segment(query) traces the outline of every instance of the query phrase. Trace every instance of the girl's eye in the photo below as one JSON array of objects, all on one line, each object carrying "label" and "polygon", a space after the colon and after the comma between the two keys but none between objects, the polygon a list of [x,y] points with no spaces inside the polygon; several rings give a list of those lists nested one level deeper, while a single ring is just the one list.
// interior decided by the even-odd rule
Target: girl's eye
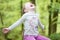
[{"label": "girl's eye", "polygon": [[33,7],[33,5],[30,5],[30,7]]}]

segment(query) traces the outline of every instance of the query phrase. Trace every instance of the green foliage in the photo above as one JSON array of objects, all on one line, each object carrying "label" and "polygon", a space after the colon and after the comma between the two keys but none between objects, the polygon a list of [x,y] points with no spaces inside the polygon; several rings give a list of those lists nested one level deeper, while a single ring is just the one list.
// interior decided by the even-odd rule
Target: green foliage
[{"label": "green foliage", "polygon": [[[48,10],[52,12],[53,13],[55,11],[59,10],[60,11],[60,4],[58,0],[58,2],[54,1],[51,3],[50,4],[48,8]],[[60,12],[59,12],[59,13],[60,13]]]},{"label": "green foliage", "polygon": [[2,28],[0,28],[0,40],[6,40],[5,37],[5,36],[2,32]]},{"label": "green foliage", "polygon": [[[1,25],[1,19],[0,22],[0,29],[4,27],[8,27],[14,23],[16,21],[18,20],[16,19],[19,19],[21,15],[19,14],[21,14],[20,11],[20,0],[16,1],[18,0],[0,0],[0,12],[4,17],[3,16],[4,25]],[[7,34],[6,39],[4,34],[2,34],[2,29],[0,32],[0,40],[10,39],[13,40],[22,39],[18,37],[21,37],[20,34],[21,36],[20,31],[20,27],[18,27],[19,29],[18,30],[16,29],[8,34]]]},{"label": "green foliage", "polygon": [[51,34],[50,36],[51,40],[60,40],[60,33],[56,34]]},{"label": "green foliage", "polygon": [[[1,20],[0,20],[0,29],[4,27],[8,27],[14,23],[15,22],[21,17],[21,13],[20,12],[21,12],[21,8],[20,7],[21,7],[21,5],[20,2],[21,0],[0,0],[0,11],[3,17],[4,25],[1,24]],[[48,5],[50,5],[50,1],[49,0],[42,0],[42,1],[41,0],[36,0],[36,4],[38,5],[36,7],[37,8],[37,11],[39,14],[40,15],[40,19],[41,19],[42,24],[44,24],[46,29],[46,36],[48,33],[47,32],[48,31],[48,16],[49,16],[48,9],[47,8]],[[7,39],[11,39],[11,40],[22,40],[22,32],[21,32],[21,26],[17,26],[18,27],[11,31],[11,32],[8,33],[5,39],[5,35],[2,33],[2,30],[0,30],[0,40],[5,40],[7,38]],[[23,1],[23,5],[26,2],[30,0],[22,0]],[[57,7],[57,9],[60,8],[60,6],[59,6],[60,4],[58,3],[58,5],[55,5]],[[59,25],[60,25],[59,23],[58,23],[58,29],[60,27]],[[58,22],[60,22],[60,19],[58,19]],[[54,6],[53,8],[55,8]],[[59,30],[58,31],[59,32]],[[51,10],[52,10],[52,9]],[[60,17],[60,16],[59,16]],[[40,28],[39,28],[40,29]],[[40,30],[39,30],[40,31]],[[41,32],[40,33],[41,33]]]},{"label": "green foliage", "polygon": [[15,0],[0,0],[0,3],[7,3]]}]

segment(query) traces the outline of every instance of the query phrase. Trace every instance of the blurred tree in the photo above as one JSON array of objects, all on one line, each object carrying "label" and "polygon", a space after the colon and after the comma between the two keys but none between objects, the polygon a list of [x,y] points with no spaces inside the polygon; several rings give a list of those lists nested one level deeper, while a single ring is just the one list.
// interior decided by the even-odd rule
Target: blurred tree
[{"label": "blurred tree", "polygon": [[[50,6],[48,6],[49,12],[49,35],[53,34],[51,33],[56,33],[57,27],[57,23],[58,17],[59,7],[56,6],[58,6],[57,1],[58,3],[58,0],[50,0],[51,2]],[[55,3],[53,2],[55,1]]]},{"label": "blurred tree", "polygon": [[3,4],[3,0],[0,0],[0,16],[1,24],[4,25],[3,18],[4,14],[3,10],[4,10]]},{"label": "blurred tree", "polygon": [[[5,25],[3,26],[8,27],[11,25],[21,16],[19,15],[20,13],[19,12],[20,12],[20,2],[21,0],[19,0],[17,1],[17,0],[7,0],[8,2],[3,2],[3,5],[4,7],[3,8],[4,8],[4,11],[3,11],[5,15],[5,17],[4,17],[4,23]],[[18,33],[19,30],[21,29],[19,28],[18,30],[16,29],[15,30],[12,30],[13,32],[11,32],[10,33],[5,35],[5,38],[6,40],[17,40],[21,35],[20,35],[20,32]],[[15,32],[17,32],[16,34]],[[3,1],[6,1],[6,0]],[[20,35],[20,36],[19,35]],[[18,36],[19,36],[19,37]]]},{"label": "blurred tree", "polygon": [[[21,0],[20,5],[21,3],[21,16],[24,14],[23,9],[23,1]],[[23,40],[23,34],[24,28],[22,23],[22,31],[21,29],[22,36],[22,40]]]},{"label": "blurred tree", "polygon": [[[5,8],[4,8],[3,4],[5,1],[4,0],[0,0],[0,17],[2,25],[3,27],[4,23],[3,20],[4,12],[3,12]],[[7,36],[4,35],[5,39],[6,39]],[[2,34],[3,36],[2,32],[2,30],[0,34]]]},{"label": "blurred tree", "polygon": [[3,13],[0,12],[0,16],[1,24],[4,25],[3,18]]},{"label": "blurred tree", "polygon": [[35,4],[35,0],[29,0],[34,4]]}]

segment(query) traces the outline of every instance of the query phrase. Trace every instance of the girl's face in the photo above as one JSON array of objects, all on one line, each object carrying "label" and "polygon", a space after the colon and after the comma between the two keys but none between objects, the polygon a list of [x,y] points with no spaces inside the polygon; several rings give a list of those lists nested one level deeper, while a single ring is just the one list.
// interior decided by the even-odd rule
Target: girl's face
[{"label": "girl's face", "polygon": [[29,2],[25,4],[25,9],[28,11],[34,11],[35,9],[35,5],[30,2]]}]

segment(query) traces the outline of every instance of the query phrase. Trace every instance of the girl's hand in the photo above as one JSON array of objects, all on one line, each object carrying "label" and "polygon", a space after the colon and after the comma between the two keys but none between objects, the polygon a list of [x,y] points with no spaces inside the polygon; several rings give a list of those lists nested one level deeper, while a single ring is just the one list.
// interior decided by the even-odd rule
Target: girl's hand
[{"label": "girl's hand", "polygon": [[7,28],[3,28],[3,30],[2,30],[4,34],[7,34],[10,30]]}]

